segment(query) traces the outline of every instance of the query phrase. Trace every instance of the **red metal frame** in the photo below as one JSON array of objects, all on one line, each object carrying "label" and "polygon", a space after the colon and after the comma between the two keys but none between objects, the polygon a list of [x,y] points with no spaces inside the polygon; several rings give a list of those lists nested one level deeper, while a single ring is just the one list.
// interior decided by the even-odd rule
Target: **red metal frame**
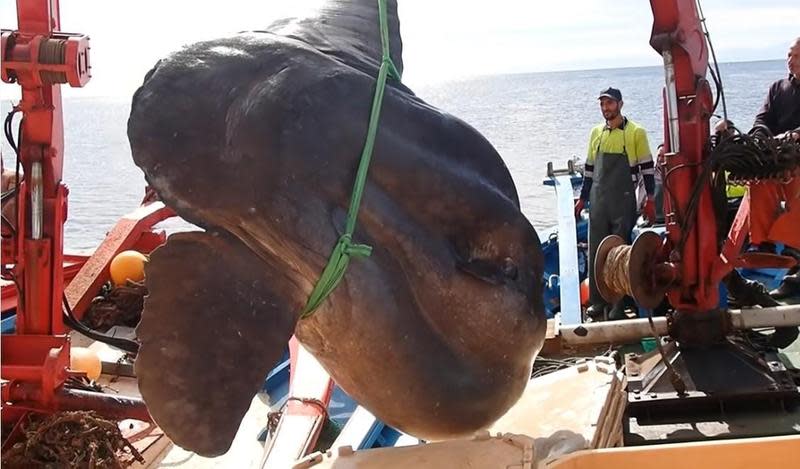
[{"label": "red metal frame", "polygon": [[[62,385],[69,376],[80,374],[70,370],[70,343],[63,320],[64,283],[65,271],[69,271],[63,252],[63,227],[67,214],[67,188],[62,182],[64,142],[60,83],[80,87],[89,81],[88,38],[83,35],[60,33],[59,0],[17,0],[18,31],[2,30],[0,77],[4,81],[22,86],[22,99],[14,109],[22,114],[19,156],[24,175],[16,195],[18,210],[15,231],[9,243],[4,230],[3,245],[4,264],[13,264],[13,274],[19,287],[16,309],[16,335],[5,335],[2,341],[2,419],[4,424],[15,422],[28,411],[94,409],[112,418],[151,419],[142,400],[68,389]],[[161,203],[148,203],[120,221],[97,252],[87,260],[82,260],[80,270],[67,291],[70,306],[85,309],[104,281],[108,279],[108,264],[120,250],[137,247],[149,252],[164,241],[165,234],[150,232],[151,226],[175,214]]]},{"label": "red metal frame", "polygon": [[[88,38],[78,35],[65,35],[57,32],[60,28],[58,0],[17,1],[18,30],[2,32],[2,81],[20,84],[23,98],[15,108],[22,113],[22,137],[19,146],[19,155],[25,176],[19,187],[16,199],[19,207],[16,223],[14,274],[25,294],[17,309],[17,329],[20,334],[52,335],[65,333],[62,317],[63,272],[63,227],[67,211],[67,190],[62,181],[64,143],[60,83],[68,82],[73,86],[83,86],[88,80]],[[41,210],[34,206],[34,194],[41,190]]]},{"label": "red metal frame", "polygon": [[[68,285],[71,280],[76,276],[84,264],[89,259],[90,255],[70,254],[64,254],[63,275],[65,285]],[[0,309],[2,313],[15,312],[18,305],[18,296],[16,286],[13,282],[3,280],[0,295],[1,299],[0,301],[1,305]]]},{"label": "red metal frame", "polygon": [[51,404],[54,400],[55,390],[67,379],[70,360],[69,349],[69,340],[62,336],[36,335],[8,335],[3,337],[2,344],[2,353],[3,357],[2,372],[3,379],[10,383],[2,387],[2,394],[3,402],[13,402],[13,396],[18,388],[32,385],[41,390],[40,395],[42,404],[46,406]]},{"label": "red metal frame", "polygon": [[729,233],[721,252],[715,263],[712,274],[712,280],[719,282],[733,269],[738,267],[737,262],[749,231],[750,198],[748,193],[742,200],[736,215],[729,231]]},{"label": "red metal frame", "polygon": [[303,348],[294,335],[289,341],[290,361],[290,382],[289,397],[283,410],[274,437],[266,447],[259,468],[290,467],[294,461],[303,457],[311,452],[315,446],[327,417],[327,408],[330,402],[335,384],[333,380],[311,354]]},{"label": "red metal frame", "polygon": [[[18,207],[12,253],[14,262],[13,273],[20,288],[16,324],[17,336],[4,337],[2,345],[3,402],[10,403],[19,389],[34,386],[38,391],[38,398],[43,406],[53,407],[56,391],[67,378],[70,359],[69,344],[62,318],[63,272],[63,229],[67,208],[67,190],[62,181],[64,143],[60,85],[70,75],[74,86],[80,86],[88,80],[88,39],[76,35],[77,41],[56,38],[60,25],[58,0],[17,1],[17,3],[18,31],[2,31],[2,79],[6,82],[19,84],[22,89],[22,99],[14,109],[22,113],[19,157],[25,176],[17,189],[16,200]],[[86,72],[75,82],[75,74],[81,75],[80,70],[68,73],[65,67],[82,61]]]}]

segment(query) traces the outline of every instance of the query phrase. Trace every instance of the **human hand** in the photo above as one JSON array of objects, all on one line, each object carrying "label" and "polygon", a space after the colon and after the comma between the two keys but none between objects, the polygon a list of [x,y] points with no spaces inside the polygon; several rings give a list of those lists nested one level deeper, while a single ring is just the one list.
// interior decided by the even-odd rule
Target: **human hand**
[{"label": "human hand", "polygon": [[655,201],[652,196],[648,196],[643,206],[642,213],[645,219],[651,224],[655,223],[656,216]]},{"label": "human hand", "polygon": [[581,215],[582,210],[584,209],[585,203],[582,199],[578,198],[575,202],[574,209],[574,215],[576,219],[579,219]]}]

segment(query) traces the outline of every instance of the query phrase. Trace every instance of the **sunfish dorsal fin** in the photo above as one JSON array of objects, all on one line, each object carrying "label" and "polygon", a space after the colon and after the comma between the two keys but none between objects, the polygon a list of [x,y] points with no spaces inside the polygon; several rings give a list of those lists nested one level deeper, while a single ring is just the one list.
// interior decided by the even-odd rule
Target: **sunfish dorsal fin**
[{"label": "sunfish dorsal fin", "polygon": [[[375,75],[380,65],[382,50],[379,21],[378,0],[328,0],[314,13],[308,17],[277,20],[266,29],[271,32],[302,41],[350,66],[370,75]],[[393,62],[399,73],[403,71],[402,54],[402,44],[396,0],[386,0],[390,53]]]}]

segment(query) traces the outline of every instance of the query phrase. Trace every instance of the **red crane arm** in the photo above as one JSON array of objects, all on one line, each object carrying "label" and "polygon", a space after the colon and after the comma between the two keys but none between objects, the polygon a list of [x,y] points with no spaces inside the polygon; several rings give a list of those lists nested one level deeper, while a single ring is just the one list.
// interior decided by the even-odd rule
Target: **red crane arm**
[{"label": "red crane arm", "polygon": [[59,6],[58,0],[19,1],[17,5],[18,30],[2,30],[2,81],[16,83],[22,88],[22,98],[14,110],[22,114],[19,157],[25,176],[17,192],[18,214],[15,224],[14,245],[5,247],[4,254],[15,260],[14,275],[25,295],[17,310],[17,333],[22,334],[61,334],[65,332],[62,316],[63,274],[63,227],[67,211],[67,189],[62,183],[64,141],[60,85],[66,83],[79,88],[89,81],[88,36],[60,33]]},{"label": "red crane arm", "polygon": [[665,71],[664,112],[665,176],[664,180],[665,202],[664,210],[667,217],[667,239],[665,258],[675,266],[678,282],[667,292],[671,303],[677,310],[688,313],[709,311],[717,308],[719,299],[717,282],[712,279],[712,269],[718,257],[716,218],[713,208],[711,179],[706,172],[704,163],[709,156],[709,121],[713,108],[713,98],[706,76],[709,60],[706,39],[697,10],[696,0],[650,0],[654,21],[650,44],[663,58]]}]

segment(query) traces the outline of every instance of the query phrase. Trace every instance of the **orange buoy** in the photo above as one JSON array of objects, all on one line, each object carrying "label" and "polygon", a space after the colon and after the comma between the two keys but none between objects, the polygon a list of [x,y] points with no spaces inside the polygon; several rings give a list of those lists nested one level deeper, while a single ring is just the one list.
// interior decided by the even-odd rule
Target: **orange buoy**
[{"label": "orange buoy", "polygon": [[102,366],[101,361],[96,352],[87,348],[79,347],[72,347],[70,350],[70,369],[74,371],[82,372],[86,373],[87,377],[92,380],[97,380],[101,373]]},{"label": "orange buoy", "polygon": [[115,256],[110,265],[110,274],[112,282],[117,286],[124,285],[128,279],[135,282],[140,282],[144,280],[145,275],[144,270],[144,266],[147,261],[147,257],[137,251],[129,250],[121,252]]},{"label": "orange buoy", "polygon": [[589,301],[589,280],[587,277],[580,285],[580,295],[581,305],[587,305]]}]

